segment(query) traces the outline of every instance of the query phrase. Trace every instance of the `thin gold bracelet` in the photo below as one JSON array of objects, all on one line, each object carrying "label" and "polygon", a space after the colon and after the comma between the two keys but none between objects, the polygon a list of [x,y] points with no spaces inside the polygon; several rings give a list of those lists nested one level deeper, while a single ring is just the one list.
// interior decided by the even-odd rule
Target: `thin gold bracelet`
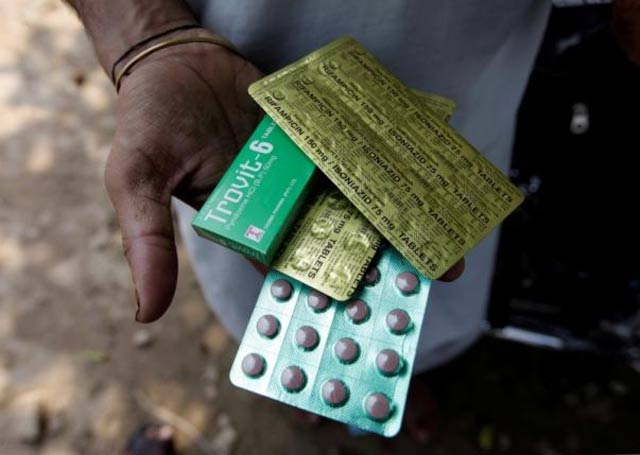
[{"label": "thin gold bracelet", "polygon": [[241,55],[235,46],[227,40],[223,38],[199,36],[194,36],[192,37],[182,37],[170,39],[159,43],[152,46],[135,55],[131,60],[129,60],[118,74],[115,80],[115,88],[117,93],[119,92],[122,80],[126,74],[130,71],[133,66],[148,56],[162,49],[182,44],[197,43],[207,43],[221,46],[238,55]]}]

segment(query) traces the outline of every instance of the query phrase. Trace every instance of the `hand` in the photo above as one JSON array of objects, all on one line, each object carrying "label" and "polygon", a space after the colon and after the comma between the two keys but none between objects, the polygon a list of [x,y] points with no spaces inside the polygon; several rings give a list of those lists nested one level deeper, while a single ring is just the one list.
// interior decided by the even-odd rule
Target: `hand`
[{"label": "hand", "polygon": [[177,258],[170,205],[172,194],[197,209],[202,205],[235,155],[255,128],[261,112],[246,92],[248,85],[260,77],[260,72],[248,62],[222,47],[206,43],[180,45],[158,51],[135,65],[128,76],[123,79],[117,103],[117,127],[112,149],[107,161],[105,179],[108,192],[115,208],[122,232],[124,252],[130,266],[138,305],[136,321],[151,322],[163,314],[172,300],[177,280]]},{"label": "hand", "polygon": [[[108,158],[105,176],[107,190],[115,208],[122,232],[124,253],[129,263],[135,288],[138,308],[135,319],[140,322],[152,322],[161,316],[169,306],[175,291],[178,267],[170,205],[172,194],[198,210],[215,186],[229,164],[255,127],[261,112],[247,94],[248,85],[262,76],[251,64],[222,47],[209,44],[186,44],[159,51],[138,63],[123,80],[117,106],[118,123],[111,153]],[[453,281],[463,273],[465,263],[463,259],[441,277],[441,281]]]}]

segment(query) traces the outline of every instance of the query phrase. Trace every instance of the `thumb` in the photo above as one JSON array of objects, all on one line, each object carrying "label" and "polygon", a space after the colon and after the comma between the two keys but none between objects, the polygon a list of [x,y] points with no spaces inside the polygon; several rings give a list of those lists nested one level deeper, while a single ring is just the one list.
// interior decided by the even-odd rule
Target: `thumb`
[{"label": "thumb", "polygon": [[138,322],[151,322],[159,318],[166,310],[170,304],[175,291],[178,271],[177,258],[170,205],[171,201],[171,192],[168,182],[168,176],[154,163],[153,156],[137,148],[131,150],[119,149],[114,146],[105,170],[105,182],[109,196],[115,208],[122,233],[124,254],[129,264],[135,289],[138,309],[135,317]]}]

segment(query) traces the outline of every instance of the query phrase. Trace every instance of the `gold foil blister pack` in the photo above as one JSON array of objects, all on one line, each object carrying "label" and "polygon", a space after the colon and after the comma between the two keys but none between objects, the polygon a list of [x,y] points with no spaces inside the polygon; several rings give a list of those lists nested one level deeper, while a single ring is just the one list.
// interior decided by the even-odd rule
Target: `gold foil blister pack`
[{"label": "gold foil blister pack", "polygon": [[249,93],[371,223],[421,272],[431,278],[439,277],[487,234],[522,202],[522,196],[507,178],[430,109],[425,109],[414,93],[390,73],[355,40],[344,38],[333,42],[299,61],[253,84]]}]

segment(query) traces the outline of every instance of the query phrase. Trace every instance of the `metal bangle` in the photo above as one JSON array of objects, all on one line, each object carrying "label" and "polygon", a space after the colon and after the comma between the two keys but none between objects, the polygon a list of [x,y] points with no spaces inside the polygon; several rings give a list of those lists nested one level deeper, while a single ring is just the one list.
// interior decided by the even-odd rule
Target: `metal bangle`
[{"label": "metal bangle", "polygon": [[162,49],[182,44],[197,43],[207,43],[221,46],[234,53],[240,56],[240,52],[227,40],[223,38],[204,36],[194,36],[192,37],[180,37],[167,40],[154,45],[144,50],[136,55],[126,63],[115,79],[115,86],[116,92],[119,92],[123,77],[133,68],[131,67],[150,55]]}]

